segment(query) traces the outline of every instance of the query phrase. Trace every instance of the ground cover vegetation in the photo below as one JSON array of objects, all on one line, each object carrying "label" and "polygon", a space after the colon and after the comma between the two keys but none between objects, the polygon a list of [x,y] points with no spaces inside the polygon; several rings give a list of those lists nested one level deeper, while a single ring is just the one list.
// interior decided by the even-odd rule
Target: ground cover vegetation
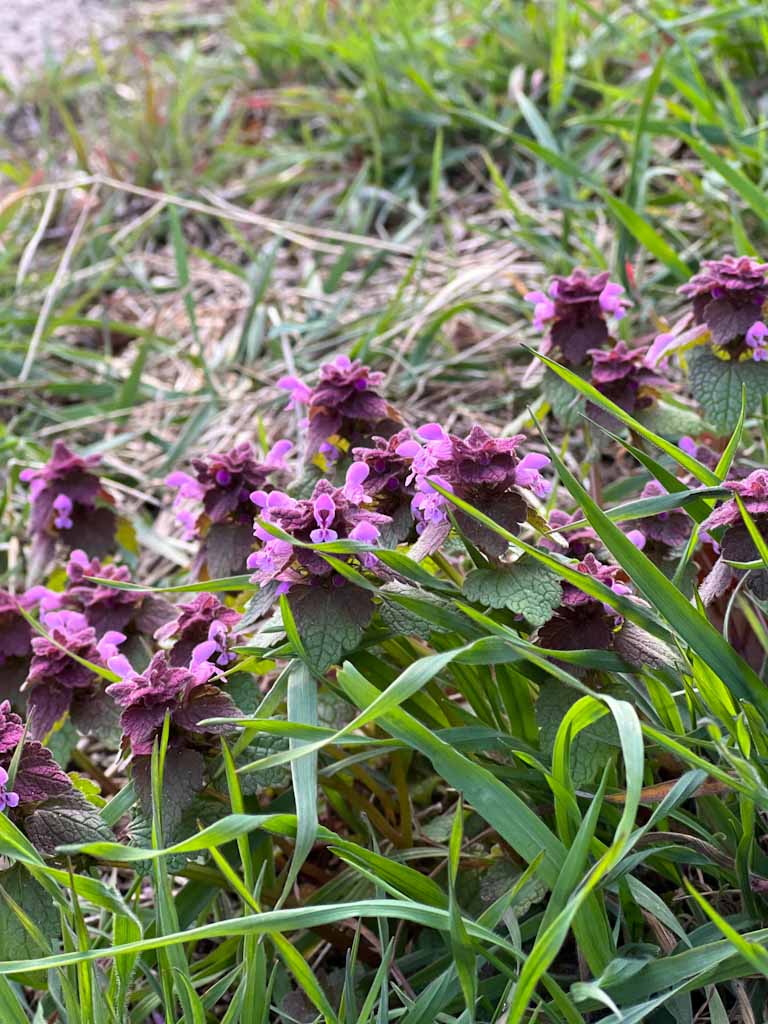
[{"label": "ground cover vegetation", "polygon": [[764,86],[768,69],[768,25],[762,5],[652,3],[268,3],[246,0],[239,7],[141,8],[119,47],[92,46],[4,95],[0,271],[3,489],[0,504],[0,1012],[2,1022],[253,1024],[319,1020],[341,1024],[762,1021],[767,1013],[768,719],[768,263]]}]

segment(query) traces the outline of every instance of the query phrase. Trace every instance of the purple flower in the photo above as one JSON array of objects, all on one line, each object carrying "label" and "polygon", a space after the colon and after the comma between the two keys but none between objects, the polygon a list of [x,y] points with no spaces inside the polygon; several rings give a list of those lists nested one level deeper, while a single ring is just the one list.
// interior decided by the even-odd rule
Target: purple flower
[{"label": "purple flower", "polygon": [[[355,539],[373,543],[378,539],[379,527],[390,522],[389,517],[361,507],[367,496],[357,488],[355,473],[350,486],[349,480],[341,489],[324,480],[317,482],[311,499],[299,500],[280,492],[255,491],[251,497],[259,509],[259,518],[265,523],[272,524],[299,541],[314,544],[340,539]],[[253,581],[262,584],[277,580],[283,593],[295,583],[310,583],[312,578],[331,576],[333,567],[314,551],[294,546],[287,541],[275,537],[257,521],[253,534],[262,542],[262,547],[248,558],[248,567],[254,570]],[[351,556],[339,554],[335,556],[349,562]],[[371,558],[363,557],[363,565],[371,564]],[[361,501],[351,501],[350,494]]]},{"label": "purple flower", "polygon": [[652,405],[660,389],[664,390],[666,382],[646,363],[647,349],[642,347],[631,350],[620,340],[610,351],[590,350],[588,354],[592,357],[591,383],[602,394],[630,414]]},{"label": "purple flower", "polygon": [[84,459],[72,453],[62,441],[56,441],[50,461],[40,469],[24,469],[20,475],[21,480],[30,484],[31,515],[29,525],[31,533],[38,543],[44,543],[47,552],[58,537],[69,547],[83,547],[91,554],[101,556],[112,550],[116,525],[112,499],[103,488],[97,474],[91,470],[100,462],[97,456],[90,456]]},{"label": "purple flower", "polygon": [[71,529],[73,525],[71,514],[74,508],[73,503],[67,495],[62,493],[57,496],[53,502],[53,508],[57,514],[54,520],[54,525],[58,530]]},{"label": "purple flower", "polygon": [[629,303],[623,296],[623,287],[609,280],[608,271],[591,277],[578,267],[567,277],[557,276],[553,278],[548,289],[548,296],[538,290],[528,293],[524,298],[534,303],[534,325],[542,331],[549,324],[550,332],[542,352],[557,349],[562,363],[567,366],[580,366],[585,362],[589,350],[604,346],[610,336],[605,316],[612,316],[617,320],[622,318]]},{"label": "purple flower", "polygon": [[722,259],[703,262],[701,270],[677,290],[692,300],[694,322],[709,331],[712,345],[723,355],[735,360],[749,353],[756,360],[764,359],[765,326],[762,322],[762,308],[768,297],[767,264],[761,264],[747,256],[738,257],[726,256]]},{"label": "purple flower", "polygon": [[97,665],[104,665],[108,659],[116,655],[118,646],[125,640],[125,635],[116,631],[108,631],[98,640],[94,630],[80,613],[64,610],[48,613],[44,619],[50,637],[37,636],[32,639],[33,655],[24,689],[28,691],[28,706],[30,733],[34,738],[44,738],[58,721],[71,709],[73,704],[93,699],[98,691],[97,678],[89,666],[78,661],[76,657]]},{"label": "purple flower", "polygon": [[544,330],[548,322],[554,319],[556,315],[556,308],[552,299],[540,291],[532,291],[525,294],[524,299],[534,304],[534,327],[538,330]]},{"label": "purple flower", "polygon": [[399,419],[398,414],[376,390],[383,383],[384,374],[373,370],[358,360],[352,360],[341,354],[334,361],[321,365],[319,382],[313,389],[294,377],[283,377],[278,382],[278,386],[290,392],[292,404],[307,405],[308,445],[310,453],[323,453],[333,460],[337,453],[336,437],[352,442],[362,434],[367,434],[377,425],[381,428]]},{"label": "purple flower", "polygon": [[[507,550],[507,542],[497,534],[454,506],[431,486],[430,480],[455,494],[489,516],[510,532],[517,533],[528,512],[528,505],[519,488],[528,490],[540,497],[547,495],[550,485],[539,472],[550,462],[546,456],[531,452],[520,459],[518,448],[525,437],[494,438],[476,424],[464,439],[447,433],[439,424],[433,423],[421,428],[417,434],[425,440],[420,449],[413,454],[409,479],[415,481],[415,494],[412,500],[412,509],[420,533],[429,525],[445,522],[450,510],[468,540],[492,557],[498,557]],[[412,442],[406,442],[410,454]]]},{"label": "purple flower", "polygon": [[745,337],[746,344],[753,350],[752,357],[754,361],[764,361],[768,360],[768,349],[767,345],[768,333],[768,326],[759,319],[748,330]]},{"label": "purple flower", "polygon": [[207,643],[214,643],[206,660],[213,658],[218,665],[224,667],[237,657],[228,648],[237,643],[235,628],[241,619],[240,613],[222,603],[218,598],[211,594],[202,593],[197,595],[189,602],[178,606],[175,618],[159,628],[154,635],[158,641],[174,640],[168,652],[168,660],[172,666],[188,665],[198,647]]},{"label": "purple flower", "polygon": [[[213,717],[234,717],[240,713],[227,693],[208,681],[215,670],[210,663],[202,661],[189,668],[170,665],[165,652],[158,652],[152,659],[144,674],[126,670],[122,681],[110,685],[106,690],[122,709],[121,724],[134,756],[151,754],[153,742],[162,729],[166,714],[170,715],[173,738],[220,735],[230,729],[226,726],[204,726],[200,724],[202,720]],[[121,659],[111,659],[110,668],[120,673],[126,669]]]},{"label": "purple flower", "polygon": [[8,808],[14,808],[18,806],[20,798],[18,792],[6,789],[9,778],[8,773],[4,768],[0,766],[0,812],[4,811]]}]

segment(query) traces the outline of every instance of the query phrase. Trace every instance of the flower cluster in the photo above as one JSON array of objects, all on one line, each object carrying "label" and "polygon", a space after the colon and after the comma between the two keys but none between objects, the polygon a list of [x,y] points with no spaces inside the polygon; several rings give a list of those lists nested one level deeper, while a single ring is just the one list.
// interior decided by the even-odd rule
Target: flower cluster
[{"label": "flower cluster", "polygon": [[563,364],[570,367],[578,367],[585,363],[590,350],[604,347],[610,336],[606,317],[612,316],[616,321],[622,318],[629,303],[622,296],[624,290],[622,286],[609,280],[609,272],[603,272],[591,277],[578,267],[568,277],[554,276],[546,293],[534,290],[525,295],[527,301],[534,303],[534,325],[541,330],[550,329],[542,352],[556,350]]},{"label": "flower cluster", "polygon": [[262,461],[258,459],[251,444],[247,441],[223,453],[211,453],[192,461],[195,477],[183,471],[175,471],[166,478],[165,483],[178,490],[174,505],[178,520],[184,528],[187,540],[199,535],[201,513],[210,523],[219,524],[226,523],[251,524],[253,516],[249,495],[255,489],[264,489],[270,475],[286,469],[285,458],[294,446],[290,441],[280,440],[270,450]]},{"label": "flower cluster", "polygon": [[92,471],[100,462],[97,456],[82,458],[76,455],[61,441],[56,441],[50,461],[39,469],[23,469],[20,475],[21,480],[30,484],[31,517],[29,525],[31,534],[44,553],[44,558],[50,557],[57,538],[70,548],[82,547],[92,555],[102,557],[113,550],[116,525],[112,499],[104,489],[97,474]]},{"label": "flower cluster", "polygon": [[660,391],[665,390],[665,380],[647,363],[647,347],[629,348],[621,340],[610,351],[591,349],[588,354],[592,357],[591,384],[602,394],[628,413],[633,414],[653,404]]},{"label": "flower cluster", "polygon": [[165,652],[157,652],[143,673],[136,673],[122,656],[110,658],[109,667],[121,677],[121,681],[110,685],[106,691],[121,708],[121,726],[135,756],[151,755],[153,742],[162,729],[167,713],[170,717],[173,740],[192,744],[209,736],[216,736],[228,731],[228,726],[200,725],[203,720],[215,717],[235,717],[240,713],[230,696],[209,681],[216,671],[215,666],[202,658],[189,667],[171,665]]},{"label": "flower cluster", "polygon": [[720,260],[704,261],[701,270],[679,289],[680,293],[691,299],[695,323],[706,325],[714,346],[723,350],[733,358],[751,351],[752,358],[759,361],[768,358],[766,343],[768,328],[762,321],[764,302],[768,299],[767,264],[761,264],[747,256],[737,257],[727,256]]},{"label": "flower cluster", "polygon": [[768,360],[768,326],[764,321],[763,307],[768,299],[767,264],[761,264],[750,257],[726,256],[721,260],[704,261],[701,270],[677,290],[693,301],[691,313],[672,329],[659,335],[649,350],[648,359],[655,364],[672,352],[709,339],[717,354],[728,359],[751,359],[757,362]]},{"label": "flower cluster", "polygon": [[83,615],[77,612],[64,610],[47,613],[45,620],[49,636],[36,636],[31,640],[33,653],[24,689],[28,694],[29,733],[36,738],[44,738],[68,711],[76,718],[79,705],[88,711],[88,704],[99,691],[97,677],[87,663],[103,666],[116,655],[119,646],[126,638],[122,632],[109,630],[99,639]]},{"label": "flower cluster", "polygon": [[190,602],[179,605],[174,618],[155,631],[155,639],[161,642],[171,640],[172,644],[168,651],[168,660],[172,666],[188,665],[192,661],[212,661],[220,667],[227,667],[237,656],[229,649],[238,642],[234,631],[241,618],[240,613],[228,607],[212,594],[200,593]]},{"label": "flower cluster", "polygon": [[[285,593],[295,584],[344,581],[333,570],[331,565],[314,550],[297,546],[270,533],[261,523],[275,526],[299,542],[317,544],[346,539],[375,544],[379,538],[380,527],[390,522],[389,517],[363,507],[369,499],[362,486],[370,471],[364,463],[354,463],[348,470],[345,484],[338,489],[326,480],[319,480],[310,499],[297,500],[281,492],[254,492],[252,499],[260,511],[254,531],[255,535],[262,543],[262,547],[248,558],[248,567],[254,571],[253,581],[262,584],[277,581],[279,593]],[[370,567],[375,564],[375,557],[369,553],[359,556],[363,565]],[[350,555],[338,555],[345,560],[350,560]]]},{"label": "flower cluster", "polygon": [[310,454],[321,453],[331,462],[339,456],[338,438],[352,444],[362,437],[368,437],[377,429],[381,434],[388,425],[397,430],[399,415],[376,390],[383,383],[384,375],[371,369],[359,360],[350,360],[346,355],[338,355],[334,361],[321,365],[319,382],[313,389],[295,376],[282,377],[278,382],[279,387],[290,392],[291,404],[307,406],[307,449]]},{"label": "flower cluster", "polygon": [[[538,630],[536,642],[542,647],[557,650],[606,649],[612,645],[614,634],[624,620],[612,607],[589,595],[567,581],[563,586],[563,597],[561,605],[551,619]],[[577,567],[578,571],[593,578],[607,586],[619,596],[630,593],[620,566],[602,564],[593,554],[588,553]]]},{"label": "flower cluster", "polygon": [[[529,505],[520,489],[528,490],[539,497],[547,497],[550,485],[539,472],[550,463],[546,456],[531,452],[521,458],[517,450],[526,437],[520,434],[510,438],[494,438],[476,424],[465,438],[447,433],[441,425],[432,422],[418,431],[422,444],[407,440],[397,450],[412,459],[411,470],[416,492],[412,502],[412,509],[420,529],[447,522],[448,512],[454,508],[449,500],[432,486],[432,482],[455,494],[511,532],[516,534],[527,517]],[[455,517],[462,531],[470,541],[490,556],[497,557],[507,550],[507,541],[462,511],[455,509]]]}]

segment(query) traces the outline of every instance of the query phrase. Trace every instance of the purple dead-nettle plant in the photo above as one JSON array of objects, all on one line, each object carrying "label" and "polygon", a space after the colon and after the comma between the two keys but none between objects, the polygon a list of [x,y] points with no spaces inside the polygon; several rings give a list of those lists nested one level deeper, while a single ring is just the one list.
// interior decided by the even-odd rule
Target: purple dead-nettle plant
[{"label": "purple dead-nettle plant", "polygon": [[291,442],[283,439],[277,442],[261,461],[251,445],[248,441],[225,452],[209,454],[191,461],[195,476],[177,470],[166,477],[166,484],[178,489],[174,504],[178,520],[184,529],[185,540],[200,539],[202,543],[192,571],[197,572],[207,566],[209,576],[226,576],[243,570],[248,553],[252,547],[251,531],[253,520],[253,509],[249,496],[254,489],[271,489],[270,476],[286,471],[286,457],[293,447]]},{"label": "purple dead-nettle plant", "polygon": [[567,367],[578,367],[586,363],[590,350],[604,347],[610,338],[608,319],[620,320],[630,304],[623,296],[624,288],[620,285],[610,281],[608,271],[591,276],[578,267],[568,276],[554,276],[546,294],[539,291],[529,292],[524,298],[534,304],[534,324],[537,329],[549,332],[540,350],[543,354],[555,353]]},{"label": "purple dead-nettle plant", "polygon": [[100,639],[81,613],[65,610],[48,612],[43,619],[49,636],[37,636],[32,639],[33,652],[28,675],[23,687],[27,694],[30,734],[35,738],[43,739],[68,712],[78,729],[88,722],[103,690],[98,676],[89,665],[106,667],[107,662],[117,655],[119,645],[125,641],[125,634],[109,629]]},{"label": "purple dead-nettle plant", "polygon": [[[365,506],[372,500],[362,487],[370,471],[364,463],[354,463],[348,468],[345,485],[338,488],[326,480],[319,480],[310,499],[297,500],[281,492],[254,491],[252,499],[258,510],[258,517],[265,524],[273,525],[300,542],[316,544],[348,539],[370,544],[378,543],[381,526],[390,523],[390,518]],[[263,545],[248,558],[248,567],[254,571],[252,581],[263,585],[274,581],[278,582],[278,593],[286,593],[295,585],[313,585],[342,586],[345,581],[321,555],[313,550],[295,546],[288,541],[275,537],[258,520],[253,532]],[[334,556],[344,561],[357,561],[363,568],[374,568],[377,560],[373,554],[364,552],[357,556],[342,553]]]},{"label": "purple dead-nettle plant", "polygon": [[[667,389],[665,380],[647,362],[647,347],[629,349],[623,341],[619,341],[611,350],[590,349],[588,354],[592,357],[591,383],[600,393],[630,414],[649,408],[657,400],[659,393]],[[596,418],[605,414],[595,406],[590,406],[590,414]]]},{"label": "purple dead-nettle plant", "polygon": [[39,469],[25,468],[20,475],[21,480],[29,484],[31,511],[29,527],[33,545],[32,559],[37,569],[43,569],[52,556],[58,540],[69,549],[83,548],[92,556],[103,557],[114,550],[116,523],[113,499],[104,488],[95,469],[99,462],[98,456],[78,457],[62,441],[56,441],[50,462]]},{"label": "purple dead-nettle plant", "polygon": [[[607,649],[613,645],[614,635],[625,620],[611,606],[589,595],[571,583],[564,582],[562,603],[550,620],[537,631],[536,643],[542,647],[558,650]],[[620,567],[601,563],[593,554],[588,553],[577,567],[579,572],[592,577],[605,585],[618,595],[625,595],[630,592],[625,575]]]},{"label": "purple dead-nettle plant", "polygon": [[155,638],[162,643],[172,641],[168,651],[168,660],[172,666],[189,665],[195,651],[201,645],[209,645],[205,659],[223,668],[228,666],[236,659],[236,655],[230,648],[238,643],[236,628],[242,617],[240,613],[229,607],[212,594],[200,593],[189,602],[179,605],[175,610],[175,617],[156,631]]},{"label": "purple dead-nettle plant", "polygon": [[[447,433],[440,424],[432,423],[421,428],[418,433],[423,442],[419,450],[413,452],[411,472],[417,491],[411,503],[420,533],[429,528],[436,533],[447,529],[449,511],[453,513],[460,528],[469,541],[491,557],[499,557],[507,551],[507,542],[496,533],[453,505],[451,501],[431,486],[432,481],[470,504],[516,535],[528,516],[530,506],[524,492],[528,491],[540,498],[547,497],[551,485],[540,473],[549,463],[549,458],[539,453],[519,454],[519,447],[525,440],[524,434],[508,438],[494,438],[476,424],[465,439]],[[410,453],[413,442],[406,442]]]},{"label": "purple dead-nettle plant", "polygon": [[321,365],[319,382],[312,388],[294,376],[282,377],[277,385],[290,393],[292,406],[306,406],[307,449],[310,455],[321,453],[329,463],[335,461],[344,448],[369,437],[376,431],[388,435],[398,428],[401,421],[398,412],[377,392],[384,380],[384,374],[373,370],[358,360],[351,360],[345,355],[338,355],[334,361]]},{"label": "purple dead-nettle plant", "polygon": [[211,681],[218,668],[206,658],[207,650],[198,649],[187,667],[171,665],[165,652],[157,652],[143,673],[136,673],[126,659],[119,655],[110,659],[109,666],[122,680],[107,687],[107,692],[122,710],[120,720],[124,735],[124,743],[136,757],[151,754],[153,742],[162,730],[166,714],[170,716],[172,743],[176,746],[211,746],[211,739],[230,730],[227,725],[201,725],[204,719],[239,716],[240,712],[228,694]]},{"label": "purple dead-nettle plant", "polygon": [[9,701],[2,701],[0,705],[0,810],[23,810],[25,804],[38,804],[48,799],[64,796],[72,791],[71,780],[55,761],[50,751],[38,742],[26,739],[22,749],[12,787],[8,785],[8,772],[18,747],[24,737],[24,726],[21,718],[12,711]]},{"label": "purple dead-nettle plant", "polygon": [[765,323],[763,308],[768,298],[767,264],[762,264],[747,256],[738,257],[726,256],[721,260],[704,261],[701,270],[677,290],[693,301],[691,313],[674,327],[656,338],[649,352],[649,360],[655,364],[673,352],[709,341],[717,355],[724,359],[764,361],[768,358],[768,327]]},{"label": "purple dead-nettle plant", "polygon": [[[681,553],[691,535],[693,523],[689,516],[680,509],[674,509],[637,520],[634,524],[634,529],[642,538],[642,543],[638,544],[653,561],[660,562],[675,558]],[[641,491],[641,498],[652,498],[668,495],[667,491],[657,480],[650,480]]]}]

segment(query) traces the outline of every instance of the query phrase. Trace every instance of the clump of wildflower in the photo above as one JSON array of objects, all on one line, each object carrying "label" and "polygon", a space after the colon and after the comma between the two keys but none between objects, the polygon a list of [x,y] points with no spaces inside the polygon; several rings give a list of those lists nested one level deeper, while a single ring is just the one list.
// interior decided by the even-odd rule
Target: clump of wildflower
[{"label": "clump of wildflower", "polygon": [[294,448],[290,441],[280,440],[269,451],[263,461],[258,459],[251,444],[246,442],[226,452],[209,454],[192,461],[195,477],[179,470],[166,477],[166,483],[179,489],[174,503],[177,519],[184,528],[185,539],[199,538],[202,542],[193,566],[193,573],[200,573],[205,567],[209,576],[227,576],[243,570],[248,553],[252,550],[252,535],[253,509],[248,495],[255,489],[271,490],[270,476],[286,470],[285,457]]},{"label": "clump of wildflower", "polygon": [[117,652],[118,647],[126,638],[123,633],[109,630],[98,640],[95,631],[80,613],[64,610],[49,613],[44,617],[49,636],[37,636],[32,639],[33,654],[24,688],[28,693],[29,733],[35,738],[44,738],[58,721],[69,711],[75,720],[81,707],[87,715],[89,705],[99,694],[98,678],[87,664],[77,661],[76,657],[103,667]]},{"label": "clump of wildflower", "polygon": [[96,455],[83,458],[76,455],[61,441],[56,441],[50,462],[39,469],[24,469],[20,475],[21,480],[30,484],[31,515],[29,527],[34,541],[45,558],[49,558],[58,539],[69,548],[81,547],[94,556],[102,557],[113,550],[116,524],[112,497],[104,490],[98,475],[93,471],[100,461]]},{"label": "clump of wildflower", "polygon": [[578,267],[568,276],[554,276],[546,294],[537,290],[529,293],[524,298],[534,304],[534,325],[541,330],[550,329],[542,352],[556,351],[565,366],[576,367],[584,364],[591,349],[601,348],[607,343],[610,335],[607,318],[622,319],[629,302],[623,296],[624,287],[609,280],[609,272],[604,272],[591,276]]},{"label": "clump of wildflower", "polygon": [[[566,581],[563,585],[563,601],[550,620],[538,630],[536,642],[541,647],[557,650],[606,649],[612,646],[614,635],[625,620],[612,607],[589,595]],[[595,579],[607,586],[617,595],[625,595],[631,591],[624,581],[626,577],[620,567],[601,563],[589,552],[577,566],[578,571]]]},{"label": "clump of wildflower", "polygon": [[369,436],[376,430],[383,434],[388,426],[396,429],[401,417],[377,390],[383,382],[385,374],[373,370],[358,360],[351,360],[345,355],[339,355],[332,362],[321,365],[319,383],[313,389],[294,376],[282,377],[277,385],[290,393],[292,405],[303,405],[307,407],[308,450],[311,454],[322,453],[330,462],[339,456],[338,439],[351,443]]},{"label": "clump of wildflower", "polygon": [[420,429],[419,435],[424,441],[419,451],[413,454],[411,471],[417,490],[411,504],[420,532],[427,527],[447,523],[449,510],[453,512],[461,530],[471,542],[493,558],[506,552],[507,542],[492,530],[452,505],[450,501],[431,486],[432,481],[466,501],[512,533],[517,533],[527,517],[529,506],[523,493],[526,489],[542,499],[549,493],[550,485],[539,472],[550,463],[547,457],[538,453],[529,453],[521,457],[518,450],[526,436],[520,434],[510,438],[493,438],[477,424],[464,439],[450,434],[435,422]]},{"label": "clump of wildflower", "polygon": [[[381,526],[390,523],[389,517],[364,507],[368,499],[361,485],[368,474],[366,465],[357,462],[349,468],[345,485],[339,489],[326,480],[319,480],[310,499],[297,500],[281,492],[254,492],[251,498],[259,510],[258,516],[264,523],[274,525],[299,542],[317,544],[346,539],[372,544],[378,541]],[[326,581],[332,586],[342,582],[329,563],[313,550],[295,546],[289,542],[275,537],[257,521],[254,532],[263,545],[248,558],[248,567],[255,571],[252,580],[263,585],[277,580],[279,593],[286,593],[294,584],[317,584]],[[375,556],[364,552],[359,560],[366,568],[375,565]],[[341,560],[350,561],[351,555],[337,555]]]},{"label": "clump of wildflower", "polygon": [[121,656],[110,659],[110,668],[122,676],[121,681],[110,685],[106,690],[122,710],[120,720],[124,735],[134,755],[141,756],[151,754],[153,742],[162,729],[166,714],[170,716],[172,742],[193,745],[206,741],[204,737],[221,735],[231,727],[220,725],[200,725],[203,720],[214,717],[234,717],[241,714],[227,693],[209,681],[216,671],[215,666],[202,657],[188,667],[171,665],[165,652],[157,652],[143,673],[136,673]]},{"label": "clump of wildflower", "polygon": [[[588,354],[592,357],[591,383],[600,393],[630,414],[651,406],[665,386],[665,380],[647,364],[647,348],[641,347],[630,350],[622,340],[610,350],[591,349]],[[599,412],[593,405],[591,409],[592,414]]]},{"label": "clump of wildflower", "polygon": [[202,650],[201,645],[208,645],[204,651],[204,660],[213,661],[220,667],[226,667],[237,657],[229,648],[237,643],[235,629],[241,618],[240,613],[224,604],[212,594],[201,593],[195,596],[191,601],[178,606],[175,617],[156,631],[155,638],[162,642],[172,639],[173,643],[168,652],[168,660],[172,666],[189,665],[198,647]]}]

